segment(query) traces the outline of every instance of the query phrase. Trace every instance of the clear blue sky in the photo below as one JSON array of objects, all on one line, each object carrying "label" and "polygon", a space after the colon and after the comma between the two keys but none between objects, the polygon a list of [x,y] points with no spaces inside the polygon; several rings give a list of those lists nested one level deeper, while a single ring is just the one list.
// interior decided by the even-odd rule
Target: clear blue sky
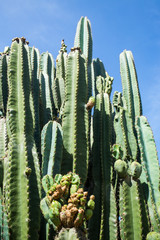
[{"label": "clear blue sky", "polygon": [[135,61],[138,76],[143,108],[143,113],[147,118],[152,128],[154,134],[157,147],[160,157],[160,0],[87,0],[28,0],[24,1],[20,0],[5,0],[0,3],[1,16],[0,27],[1,31],[0,36],[0,51],[3,51],[4,47],[11,44],[11,38],[24,36],[30,42],[30,46],[36,46],[41,52],[48,51],[53,54],[55,60],[63,38],[68,47],[68,52],[73,45],[76,28],[78,22],[81,16],[87,16],[91,21],[93,40],[93,58],[99,57],[103,61],[105,68],[109,75],[114,77],[113,90],[121,91],[121,85],[119,65],[119,54],[125,49],[132,51]]}]

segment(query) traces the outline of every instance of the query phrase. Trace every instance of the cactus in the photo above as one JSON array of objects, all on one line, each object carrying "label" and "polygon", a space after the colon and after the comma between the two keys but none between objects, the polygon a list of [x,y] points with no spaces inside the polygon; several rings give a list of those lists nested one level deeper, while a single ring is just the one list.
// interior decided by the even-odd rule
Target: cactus
[{"label": "cactus", "polygon": [[40,55],[39,50],[34,47],[30,47],[25,38],[14,38],[11,47],[6,47],[0,55],[0,239],[23,240],[35,239],[44,240],[59,239],[132,240],[159,239],[160,225],[160,175],[159,164],[153,134],[146,117],[142,116],[142,107],[135,64],[131,51],[124,50],[120,55],[120,69],[123,93],[114,91],[112,104],[110,99],[113,79],[108,74],[99,58],[92,60],[92,44],[91,25],[87,17],[82,17],[78,23],[75,37],[74,46],[68,55],[63,39],[61,43],[61,48],[56,59],[56,67],[51,53],[46,52]]},{"label": "cactus", "polygon": [[49,121],[44,127],[42,130],[41,137],[42,157],[42,176],[44,176],[47,174],[48,174],[54,177],[55,175],[60,173],[61,171],[62,152],[63,142],[62,138],[63,136],[61,125],[55,121]]},{"label": "cactus", "polygon": [[[90,199],[87,203],[87,198],[88,192],[84,191],[83,188],[79,188],[80,180],[79,176],[71,172],[63,176],[59,174],[55,175],[54,179],[49,175],[45,175],[42,180],[43,187],[46,193],[46,197],[42,199],[40,204],[42,212],[45,218],[52,227],[56,230],[60,231],[56,239],[61,239],[62,236],[66,239],[71,237],[70,235],[74,235],[72,237],[76,237],[80,231],[80,226],[83,230],[83,234],[85,238],[85,222],[91,218],[95,205],[95,199],[94,195],[90,196]],[[79,229],[78,232],[74,229]],[[70,233],[74,230],[74,233]],[[69,231],[66,229],[70,229]]]},{"label": "cactus", "polygon": [[41,126],[41,130],[43,127],[49,120],[53,120],[55,118],[56,114],[55,105],[53,97],[54,80],[55,76],[55,70],[53,57],[50,53],[46,52],[47,53],[42,53],[40,59],[40,106]]},{"label": "cactus", "polygon": [[6,181],[5,198],[8,216],[9,226],[9,230],[11,234],[11,239],[38,239],[39,222],[40,213],[38,205],[40,201],[40,176],[38,160],[33,135],[33,125],[30,104],[30,82],[28,58],[27,51],[23,39],[18,39],[18,41],[13,41],[11,48],[11,51],[9,65],[9,94],[7,110],[8,131],[9,135],[8,152],[5,162],[6,161],[5,167]]},{"label": "cactus", "polygon": [[81,55],[79,50],[75,49],[69,53],[68,57],[66,70],[65,89],[65,100],[64,111],[62,120],[63,138],[63,149],[62,170],[62,174],[66,174],[68,171],[72,171],[78,173],[80,177],[83,184],[85,183],[87,177],[88,165],[89,152],[88,135],[87,131],[88,127],[88,116],[86,108],[87,89],[86,70],[86,64],[84,56]]},{"label": "cactus", "polygon": [[7,219],[7,215],[4,205],[2,192],[0,187],[0,239],[10,240],[9,239],[9,231]]},{"label": "cactus", "polygon": [[56,107],[59,112],[61,111],[61,107],[63,106],[65,95],[65,75],[66,71],[67,57],[68,56],[66,52],[67,52],[66,47],[68,47],[64,44],[64,40],[62,40],[61,44],[61,48],[57,57],[56,62],[56,73],[55,84],[54,91],[55,97],[54,95],[55,105]]},{"label": "cactus", "polygon": [[160,227],[160,198],[159,187],[160,175],[159,166],[156,148],[153,136],[152,131],[147,120],[144,116],[139,116],[141,117],[137,117],[136,126],[137,133],[138,137],[138,142],[140,147],[141,157],[141,161],[143,169],[141,177],[140,177],[145,197],[146,201],[147,201],[152,229],[154,231],[159,231]]},{"label": "cactus", "polygon": [[6,114],[7,103],[8,97],[8,72],[7,74],[8,70],[8,61],[9,55],[8,57],[8,52],[5,52],[5,50],[3,54],[2,52],[0,55],[0,115],[1,115],[5,116]]},{"label": "cactus", "polygon": [[[113,78],[110,78],[109,75],[105,79],[101,76],[98,77],[97,82],[97,88],[99,93],[96,97],[96,105],[94,111],[94,115],[93,122],[94,126],[93,133],[94,133],[93,137],[94,141],[93,144],[93,171],[94,189],[94,193],[96,200],[96,204],[93,216],[90,221],[89,226],[89,239],[115,239],[117,234],[117,224],[115,220],[112,220],[117,216],[116,209],[116,201],[113,187],[111,183],[113,168],[112,169],[111,154],[110,149],[112,142],[112,138],[111,109],[110,95]],[[112,208],[111,216],[108,214]],[[112,201],[109,200],[112,198]],[[110,204],[107,203],[110,202]]]}]

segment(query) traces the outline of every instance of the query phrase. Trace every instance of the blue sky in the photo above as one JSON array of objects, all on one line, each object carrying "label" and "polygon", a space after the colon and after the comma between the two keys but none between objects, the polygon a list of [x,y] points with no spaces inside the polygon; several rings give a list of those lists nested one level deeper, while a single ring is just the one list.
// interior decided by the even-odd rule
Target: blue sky
[{"label": "blue sky", "polygon": [[48,51],[52,53],[55,60],[59,50],[61,41],[64,38],[69,52],[73,44],[77,24],[81,16],[87,16],[91,22],[93,41],[93,58],[99,58],[103,61],[105,68],[109,75],[114,77],[113,90],[121,91],[121,83],[119,65],[119,54],[125,49],[132,51],[135,61],[138,76],[143,108],[143,113],[147,118],[152,128],[154,135],[158,152],[160,157],[160,0],[98,0],[83,0],[79,1],[75,0],[28,0],[24,1],[20,0],[6,0],[0,2],[1,16],[0,27],[1,31],[0,36],[0,51],[3,51],[5,46],[11,45],[11,38],[24,36],[30,42],[30,46],[36,46],[41,52]]}]

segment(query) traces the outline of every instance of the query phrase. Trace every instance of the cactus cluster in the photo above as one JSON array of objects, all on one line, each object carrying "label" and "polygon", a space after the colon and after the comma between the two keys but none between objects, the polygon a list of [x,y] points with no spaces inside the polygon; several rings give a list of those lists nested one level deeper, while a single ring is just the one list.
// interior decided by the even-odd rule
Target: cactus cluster
[{"label": "cactus cluster", "polygon": [[55,62],[50,52],[40,53],[37,48],[29,46],[29,42],[23,37],[13,39],[10,47],[5,47],[4,51],[0,53],[0,239],[11,240],[45,240],[57,239],[127,240],[141,240],[160,239],[160,174],[159,165],[155,143],[152,131],[146,117],[142,115],[142,106],[136,70],[133,56],[131,51],[124,50],[120,55],[120,70],[123,93],[115,91],[111,100],[113,78],[109,75],[100,59],[92,59],[92,37],[90,21],[84,16],[78,22],[73,49],[67,54],[67,47],[63,39]]},{"label": "cactus cluster", "polygon": [[59,230],[63,227],[64,228],[72,228],[85,227],[86,220],[89,220],[92,216],[95,204],[94,199],[95,199],[94,195],[91,195],[89,200],[87,203],[87,198],[88,192],[83,190],[83,188],[79,188],[80,183],[80,179],[78,175],[71,172],[65,175],[57,174],[54,179],[51,175],[45,175],[42,180],[42,184],[47,196],[42,199],[40,204],[42,212],[47,221],[54,226],[54,228]]}]

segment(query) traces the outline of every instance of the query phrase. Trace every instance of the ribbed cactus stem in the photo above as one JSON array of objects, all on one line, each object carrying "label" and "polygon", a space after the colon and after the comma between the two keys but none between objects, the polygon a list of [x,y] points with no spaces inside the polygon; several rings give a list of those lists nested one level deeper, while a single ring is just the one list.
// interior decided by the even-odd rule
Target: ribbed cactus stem
[{"label": "ribbed cactus stem", "polygon": [[87,101],[92,94],[92,85],[91,72],[92,54],[92,39],[91,26],[90,22],[87,17],[81,17],[77,25],[76,33],[74,43],[74,47],[77,48],[77,47],[80,48],[81,52],[85,55],[86,59],[87,67],[87,75],[88,73],[87,82],[88,91],[87,96]]},{"label": "ribbed cactus stem", "polygon": [[102,62],[98,57],[97,59],[93,59],[92,62],[91,67],[91,71],[92,87],[92,94],[94,97],[98,94],[98,90],[96,88],[96,78],[99,76],[101,76],[105,78],[106,76],[106,74],[104,66]]},{"label": "ribbed cactus stem", "polygon": [[121,219],[123,228],[124,240],[127,239],[134,239],[134,240],[138,239],[142,239],[142,220],[141,216],[140,199],[137,182],[133,180],[132,182],[128,177],[128,181],[123,181],[123,209],[120,211],[122,215],[119,217],[123,218]]},{"label": "ribbed cactus stem", "polygon": [[141,156],[141,161],[143,169],[142,172],[141,177],[140,177],[143,189],[148,206],[152,228],[153,231],[159,231],[160,229],[160,178],[160,174],[159,165],[156,147],[155,144],[152,131],[146,117],[142,116],[141,117],[137,117],[136,126],[137,133],[138,137],[138,142],[140,150]]},{"label": "ribbed cactus stem", "polygon": [[7,212],[6,212],[3,200],[3,197],[1,187],[0,189],[0,239],[9,240],[9,230],[8,225]]},{"label": "ribbed cactus stem", "polygon": [[[93,169],[95,203],[96,202],[93,216],[90,221],[89,226],[89,239],[115,239],[117,235],[117,230],[116,215],[117,215],[115,194],[114,193],[113,186],[111,186],[112,172],[111,153],[110,153],[112,125],[111,120],[111,113],[110,92],[108,88],[107,89],[109,79],[111,78],[105,79],[99,75],[97,82],[97,89],[99,90],[99,94],[96,97],[96,103],[94,111],[93,126],[93,163],[92,161]],[[107,90],[110,93],[106,93]]]},{"label": "ribbed cactus stem", "polygon": [[7,206],[10,234],[10,239],[38,239],[38,234],[40,222],[40,211],[39,207],[41,190],[40,189],[40,173],[37,153],[33,136],[33,123],[30,105],[30,82],[29,69],[28,56],[23,39],[17,39],[20,41],[13,41],[11,48],[11,52],[9,66],[9,95],[7,111],[8,127],[9,136],[8,153],[5,166],[7,167],[6,174],[7,183],[6,184],[5,194]]},{"label": "ribbed cactus stem", "polygon": [[42,53],[40,59],[40,101],[41,105],[40,114],[42,120],[41,121],[41,129],[49,120],[53,120],[56,114],[55,107],[55,105],[53,97],[53,89],[54,85],[55,73],[54,61],[52,56],[50,53],[46,52],[47,53]]},{"label": "ribbed cactus stem", "polygon": [[120,68],[122,83],[123,91],[123,95],[125,99],[127,108],[129,113],[133,120],[133,123],[135,123],[135,117],[138,116],[142,115],[142,108],[140,95],[137,77],[136,68],[135,70],[135,65],[132,53],[133,52],[124,50],[120,55]]},{"label": "ribbed cactus stem", "polygon": [[32,97],[33,107],[32,112],[33,116],[34,128],[34,137],[38,153],[40,158],[41,149],[40,142],[40,112],[39,108],[40,100],[40,95],[39,78],[39,71],[40,57],[40,53],[38,49],[34,47],[32,48],[30,48],[31,68],[31,87]]},{"label": "ribbed cactus stem", "polygon": [[64,44],[64,40],[62,40],[61,47],[61,48],[57,57],[56,62],[56,74],[54,90],[54,98],[55,106],[60,112],[60,109],[64,101],[65,93],[65,76],[66,72],[67,56],[66,45]]},{"label": "ribbed cactus stem", "polygon": [[7,73],[8,69],[8,58],[7,60],[8,56],[6,54],[2,54],[0,57],[0,115],[6,115],[7,102],[8,98],[8,79],[7,81],[8,75]]},{"label": "ribbed cactus stem", "polygon": [[41,138],[42,154],[42,176],[44,176],[47,174],[48,174],[54,177],[55,175],[60,173],[61,171],[62,154],[63,142],[63,135],[61,125],[55,121],[49,121],[44,127],[41,134]]},{"label": "ribbed cactus stem", "polygon": [[82,52],[85,56],[87,60],[88,64],[91,64],[92,58],[92,43],[91,26],[90,21],[86,18],[88,17],[81,17],[77,25],[77,28],[74,43],[74,47],[80,47],[80,48]]},{"label": "ribbed cactus stem", "polygon": [[88,116],[87,111],[85,106],[86,102],[87,91],[86,70],[86,65],[85,58],[80,54],[79,49],[71,52],[68,56],[68,61],[67,61],[65,94],[65,100],[64,113],[62,121],[63,137],[63,146],[64,146],[63,150],[62,171],[63,175],[69,171],[73,171],[75,173],[79,174],[83,184],[86,181],[88,168],[88,161],[89,153],[88,146],[89,148],[88,139],[88,134],[87,130],[88,126]]}]

